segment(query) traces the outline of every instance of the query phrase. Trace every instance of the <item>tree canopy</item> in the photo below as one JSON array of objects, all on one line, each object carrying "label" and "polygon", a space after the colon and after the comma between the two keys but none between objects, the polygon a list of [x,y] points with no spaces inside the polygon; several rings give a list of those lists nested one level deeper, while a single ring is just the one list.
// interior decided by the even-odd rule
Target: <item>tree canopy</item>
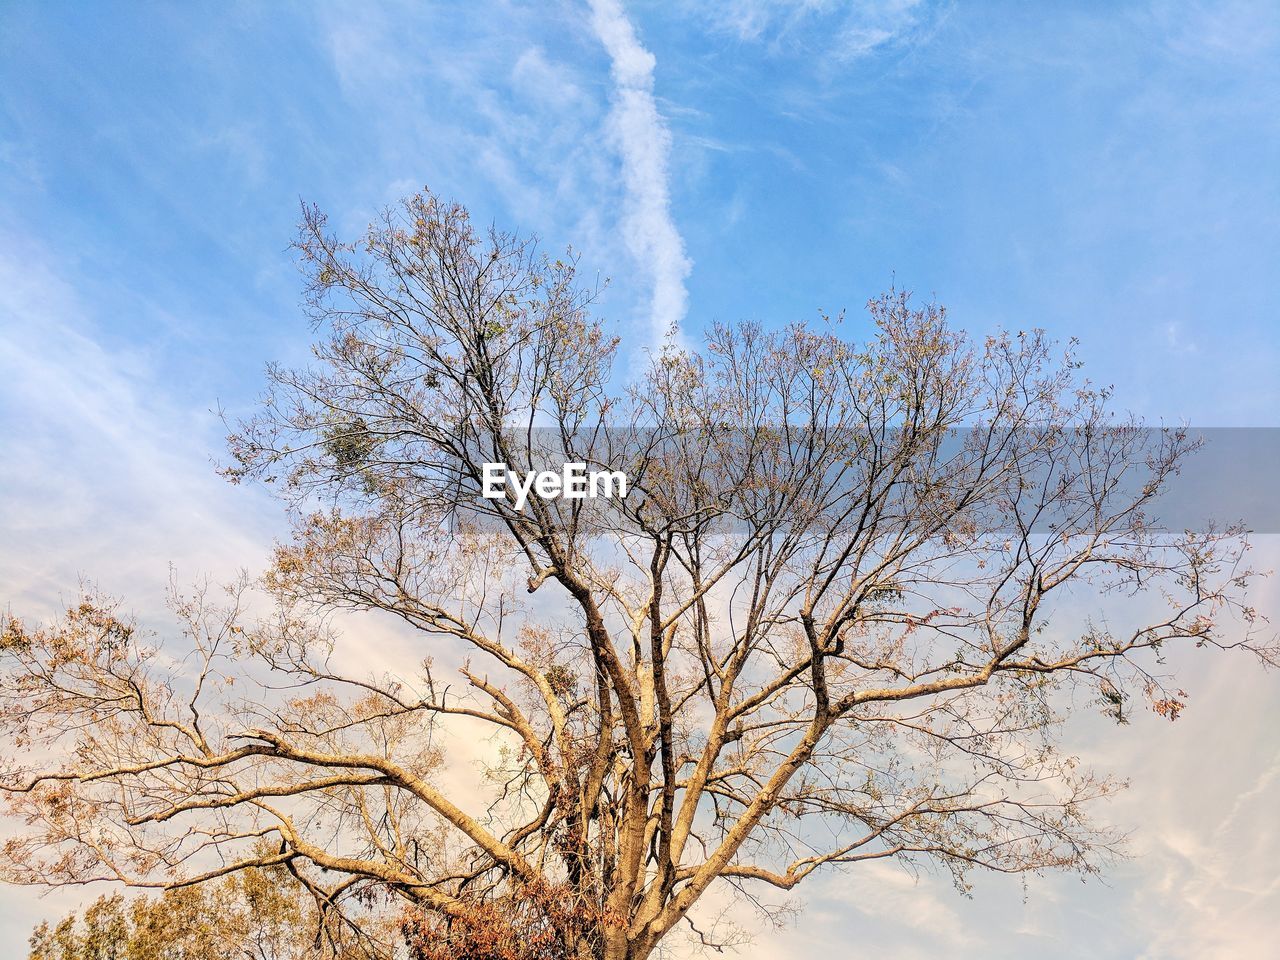
[{"label": "tree canopy", "polygon": [[[1109,411],[1110,393],[1086,381],[1074,356],[1035,330],[971,339],[940,308],[895,291],[870,302],[867,334],[850,338],[839,316],[771,331],[752,323],[713,325],[696,347],[671,346],[627,367],[573,268],[512,234],[475,231],[464,208],[422,192],[385,213],[355,242],[334,237],[320,211],[307,207],[297,245],[317,338],[309,367],[272,367],[259,413],[232,428],[228,477],[275,488],[295,523],[264,580],[272,611],[249,617],[241,590],[176,599],[185,640],[149,639],[110,602],[92,596],[50,625],[10,620],[3,634],[0,721],[11,745],[0,782],[25,831],[4,844],[4,876],[18,883],[78,883],[95,877],[144,886],[200,885],[247,871],[286,868],[318,906],[357,925],[371,896],[401,903],[404,936],[420,956],[644,959],[683,923],[701,941],[693,910],[711,889],[793,888],[817,871],[888,858],[938,866],[963,887],[970,872],[1097,871],[1119,840],[1090,811],[1117,783],[1082,766],[1060,742],[1065,706],[1084,697],[1119,720],[1139,701],[1174,719],[1184,700],[1161,664],[1167,647],[1242,648],[1269,662],[1276,650],[1248,601],[1247,541],[1238,527],[1165,531],[1151,508],[1197,442],[1186,430],[1152,430]],[[384,677],[334,668],[331,614],[349,609],[392,617],[419,638],[421,669]],[[570,461],[627,475],[625,499],[482,498],[485,463],[522,471]],[[491,745],[485,781],[466,787],[438,734],[446,726]]]}]

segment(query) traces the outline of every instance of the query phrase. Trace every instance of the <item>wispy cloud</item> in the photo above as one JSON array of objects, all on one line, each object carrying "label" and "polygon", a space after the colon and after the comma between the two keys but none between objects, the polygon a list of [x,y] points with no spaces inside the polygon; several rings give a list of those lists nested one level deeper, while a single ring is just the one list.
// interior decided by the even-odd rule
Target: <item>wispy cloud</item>
[{"label": "wispy cloud", "polygon": [[613,104],[608,120],[610,137],[621,157],[625,199],[623,230],[628,251],[651,280],[650,324],[656,341],[678,332],[687,310],[686,280],[692,268],[682,238],[672,218],[668,179],[671,136],[658,110],[654,94],[655,58],[641,43],[619,0],[591,0],[592,26],[611,58],[614,85]]},{"label": "wispy cloud", "polygon": [[265,498],[233,489],[216,475],[210,461],[219,449],[221,426],[207,408],[182,407],[166,389],[164,370],[156,370],[143,352],[107,346],[94,334],[86,302],[31,243],[0,235],[0,422],[9,429],[0,466],[0,522],[6,549],[0,553],[0,604],[13,603],[18,615],[48,614],[82,576],[98,578],[103,589],[145,604],[162,595],[169,561],[176,563],[185,577],[204,573],[230,579],[242,565],[257,566],[267,553]]},{"label": "wispy cloud", "polygon": [[[670,137],[653,97],[653,57],[642,47],[623,9],[614,1],[586,9],[573,3],[569,21],[552,31],[545,19],[508,7],[501,37],[495,37],[469,18],[444,26],[439,13],[409,7],[354,27],[345,19],[321,12],[320,20],[339,85],[349,103],[372,104],[368,170],[380,170],[385,183],[378,200],[388,202],[424,184],[465,201],[477,215],[539,237],[554,250],[572,244],[585,277],[610,276],[613,281],[596,304],[607,316],[641,316],[640,331],[625,344],[629,350],[654,344],[685,315],[688,265],[682,238],[671,220],[667,178]],[[432,55],[434,38],[443,31],[459,35],[446,56]],[[603,40],[613,77],[601,83],[596,55]]]},{"label": "wispy cloud", "polygon": [[921,25],[927,5],[923,0],[872,0],[851,4],[829,0],[733,0],[708,10],[717,29],[745,42],[763,42],[775,51],[800,47],[811,52],[820,49],[824,57],[846,62],[858,59],[909,35]]},{"label": "wispy cloud", "polygon": [[1274,4],[1254,2],[1250,0],[1219,0],[1210,4],[1199,0],[1152,0],[1147,16],[1160,32],[1165,46],[1174,54],[1199,59],[1219,59],[1238,64],[1272,55],[1277,41],[1280,36],[1280,13]]}]

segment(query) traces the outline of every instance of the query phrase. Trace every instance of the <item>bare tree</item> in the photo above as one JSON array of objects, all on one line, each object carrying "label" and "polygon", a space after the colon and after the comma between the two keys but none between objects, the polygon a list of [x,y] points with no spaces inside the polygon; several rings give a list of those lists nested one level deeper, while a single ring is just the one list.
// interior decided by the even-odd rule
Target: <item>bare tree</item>
[{"label": "bare tree", "polygon": [[[1248,649],[1267,662],[1275,655],[1247,598],[1246,542],[1239,528],[1169,533],[1154,526],[1150,506],[1197,443],[1182,430],[1150,430],[1108,414],[1108,398],[1038,331],[972,341],[949,325],[943,310],[894,292],[869,304],[875,330],[865,344],[842,339],[839,318],[768,332],[751,324],[713,327],[698,351],[665,350],[640,370],[615,370],[616,343],[592,317],[571,263],[541,258],[532,243],[495,231],[477,235],[464,209],[423,193],[388,212],[355,244],[334,238],[319,211],[307,208],[298,245],[319,340],[309,369],[272,368],[260,414],[234,429],[230,477],[274,483],[297,523],[265,580],[278,612],[250,623],[235,602],[179,601],[192,654],[178,663],[97,600],[42,628],[11,621],[4,636],[3,721],[19,755],[3,767],[4,788],[29,829],[4,847],[8,878],[27,883],[191,884],[252,867],[286,866],[323,906],[359,922],[359,896],[389,896],[406,904],[405,936],[420,956],[647,958],[714,886],[792,888],[816,871],[885,857],[942,866],[962,885],[969,871],[1097,870],[1117,840],[1086,817],[1089,803],[1116,788],[1058,749],[1063,707],[1083,694],[1120,721],[1137,698],[1172,719],[1183,705],[1160,665],[1166,645]],[[328,614],[341,609],[387,613],[421,634],[425,665],[415,676],[358,676],[332,667]],[[482,498],[486,463],[530,472],[551,459],[626,473],[625,499]],[[443,723],[490,737],[495,760],[476,802],[444,784],[451,765],[434,740]]]}]

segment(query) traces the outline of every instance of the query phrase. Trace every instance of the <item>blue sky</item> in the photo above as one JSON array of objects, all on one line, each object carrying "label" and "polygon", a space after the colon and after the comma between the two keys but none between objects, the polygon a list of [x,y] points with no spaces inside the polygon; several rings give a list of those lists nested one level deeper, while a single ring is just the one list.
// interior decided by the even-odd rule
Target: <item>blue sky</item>
[{"label": "blue sky", "polygon": [[[539,234],[552,251],[573,244],[585,275],[612,278],[598,306],[636,356],[674,322],[691,341],[713,319],[783,323],[846,307],[856,335],[864,301],[893,283],[948,304],[956,323],[972,331],[1043,326],[1061,338],[1077,336],[1091,376],[1117,387],[1117,403],[1158,422],[1279,426],[1280,285],[1280,7],[1270,2],[996,3],[865,2],[425,3],[68,4],[7,1],[0,9],[0,486],[0,584],[17,608],[44,609],[86,573],[146,604],[175,564],[219,574],[258,564],[282,522],[257,492],[228,488],[211,473],[223,432],[211,409],[245,410],[260,387],[263,363],[303,357],[309,334],[288,249],[301,198],[321,204],[341,229],[356,231],[377,208],[424,184],[467,203],[480,220]],[[1121,868],[1111,889],[1047,880],[1025,906],[1021,890],[994,884],[970,904],[929,880],[899,889],[900,875],[824,883],[804,925],[761,939],[758,956],[789,957],[853,933],[895,956],[936,955],[938,928],[956,934],[951,956],[1053,955],[1052,930],[1109,929],[1112,953],[1157,956],[1247,956],[1277,934],[1274,867],[1280,846],[1261,814],[1275,804],[1274,683],[1240,690],[1210,669],[1202,677],[1205,720],[1180,720],[1182,741],[1151,728],[1115,760],[1147,774],[1116,815],[1154,824],[1147,857]],[[1245,750],[1189,797],[1173,786],[1198,746],[1215,743],[1224,710],[1249,733]],[[1196,820],[1238,803],[1249,836],[1205,851]],[[0,936],[61,905],[0,891]],[[996,936],[1012,911],[1032,933]],[[882,917],[918,911],[917,927]]]}]

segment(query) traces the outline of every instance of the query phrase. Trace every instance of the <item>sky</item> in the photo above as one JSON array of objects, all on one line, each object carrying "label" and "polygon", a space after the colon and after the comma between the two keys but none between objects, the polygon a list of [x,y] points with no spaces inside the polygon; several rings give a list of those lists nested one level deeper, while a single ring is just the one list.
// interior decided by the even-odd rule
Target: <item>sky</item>
[{"label": "sky", "polygon": [[[170,568],[221,577],[260,567],[285,521],[260,490],[230,487],[213,473],[224,431],[218,414],[250,410],[268,362],[303,359],[310,337],[290,245],[302,201],[318,203],[341,232],[357,232],[381,207],[423,186],[466,203],[478,221],[537,235],[549,253],[573,247],[584,278],[609,280],[596,306],[621,338],[626,367],[673,334],[692,344],[710,322],[750,319],[774,326],[847,309],[850,337],[864,333],[866,300],[893,285],[945,303],[955,324],[974,333],[1042,326],[1062,341],[1077,336],[1088,376],[1115,387],[1115,404],[1157,423],[1280,427],[1280,176],[1280,6],[1270,2],[933,3],[925,0],[664,2],[71,4],[4,0],[0,17],[0,601],[27,615],[53,610],[84,576],[144,607],[157,605]],[[1082,755],[1134,781],[1107,817],[1134,832],[1134,857],[1088,885],[1069,878],[982,881],[968,900],[935,877],[914,878],[889,864],[819,878],[794,925],[758,932],[750,956],[788,960],[839,944],[893,957],[1077,957],[1082,935],[1094,957],[1265,957],[1280,936],[1280,755],[1280,680],[1221,657],[1187,666],[1192,706],[1176,726],[1148,717],[1119,732],[1082,719],[1072,733]],[[35,918],[60,912],[76,897],[0,889],[0,943],[20,943]],[[1280,554],[1275,536],[1259,538],[1259,565]],[[1274,585],[1265,585],[1258,606],[1276,610]]]}]

